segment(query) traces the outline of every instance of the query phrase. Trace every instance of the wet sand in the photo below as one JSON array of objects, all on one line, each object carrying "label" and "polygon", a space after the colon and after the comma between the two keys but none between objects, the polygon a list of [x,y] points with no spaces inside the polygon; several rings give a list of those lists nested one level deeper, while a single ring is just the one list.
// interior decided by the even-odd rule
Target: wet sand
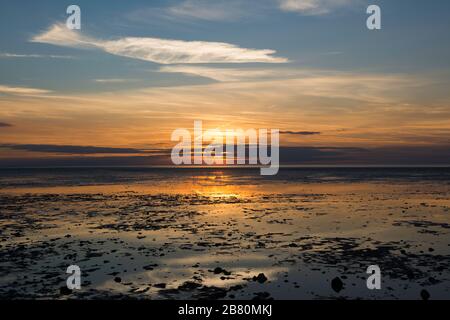
[{"label": "wet sand", "polygon": [[[223,170],[208,170],[200,174],[164,175],[147,179],[140,172],[134,179],[109,181],[105,183],[78,181],[66,177],[63,184],[59,179],[51,179],[44,185],[38,174],[29,178],[37,183],[5,184],[12,179],[8,175],[2,177],[3,186],[0,193],[0,299],[182,299],[421,299],[425,291],[434,299],[449,299],[450,284],[450,180],[439,178],[393,178],[376,174],[364,179],[352,179],[328,174],[317,180],[294,171],[275,179],[265,180],[252,171],[244,174]],[[65,290],[66,268],[73,264],[80,266],[82,273],[82,290]],[[366,286],[366,267],[379,264],[382,274],[382,290],[368,290]]]}]

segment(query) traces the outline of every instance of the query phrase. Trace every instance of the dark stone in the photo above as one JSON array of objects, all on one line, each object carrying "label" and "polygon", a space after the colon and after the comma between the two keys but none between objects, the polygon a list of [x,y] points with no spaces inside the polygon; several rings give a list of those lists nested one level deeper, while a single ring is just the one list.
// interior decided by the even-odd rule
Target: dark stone
[{"label": "dark stone", "polygon": [[439,283],[441,282],[433,277],[429,277],[428,282],[429,280],[430,284],[434,285]]},{"label": "dark stone", "polygon": [[201,284],[194,282],[188,281],[184,283],[178,287],[178,290],[185,291],[191,291],[196,289],[202,286]]},{"label": "dark stone", "polygon": [[338,293],[342,290],[344,285],[342,281],[338,276],[331,281],[331,286],[333,290],[337,293]]},{"label": "dark stone", "polygon": [[119,283],[123,280],[119,277],[115,277],[114,280],[115,282]]},{"label": "dark stone", "polygon": [[151,265],[144,266],[143,269],[148,270],[153,270],[156,266],[157,268],[158,264],[149,264]]},{"label": "dark stone", "polygon": [[65,287],[61,287],[60,290],[60,294],[65,295],[70,295],[72,292],[72,290],[64,286]]},{"label": "dark stone", "polygon": [[420,292],[421,299],[426,301],[430,299],[430,295],[428,291],[424,289]]},{"label": "dark stone", "polygon": [[267,277],[262,273],[258,274],[258,276],[255,276],[253,277],[253,281],[256,281],[260,283],[263,283],[267,281]]},{"label": "dark stone", "polygon": [[255,297],[251,300],[272,300],[274,299],[270,297],[270,293],[266,292],[257,292],[259,293],[255,293]]},{"label": "dark stone", "polygon": [[210,287],[205,286],[198,289],[198,293],[193,296],[195,299],[202,300],[213,300],[222,299],[226,297],[227,295],[227,290],[223,288],[215,287],[214,286]]},{"label": "dark stone", "polygon": [[223,272],[224,271],[221,267],[217,267],[213,270],[214,274],[219,274]]},{"label": "dark stone", "polygon": [[235,291],[240,290],[244,288],[243,285],[233,285],[235,286],[231,286],[229,289],[229,291]]},{"label": "dark stone", "polygon": [[225,275],[231,275],[231,272],[224,269],[220,267],[216,267],[212,272],[215,274],[221,274],[221,273]]}]

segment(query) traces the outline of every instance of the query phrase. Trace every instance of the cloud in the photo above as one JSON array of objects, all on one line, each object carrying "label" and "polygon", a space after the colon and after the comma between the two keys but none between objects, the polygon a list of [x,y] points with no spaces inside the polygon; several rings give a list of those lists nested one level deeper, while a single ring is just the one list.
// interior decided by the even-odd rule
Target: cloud
[{"label": "cloud", "polygon": [[[13,123],[17,128],[3,129],[1,136],[4,143],[83,145],[88,141],[90,145],[107,146],[131,146],[161,143],[169,146],[171,132],[176,128],[192,128],[193,120],[202,119],[206,128],[278,128],[282,130],[323,132],[322,136],[282,136],[290,146],[298,141],[310,145],[364,146],[438,144],[447,143],[450,130],[448,101],[446,97],[430,97],[424,92],[434,84],[430,79],[409,74],[379,74],[331,72],[323,70],[311,70],[299,78],[268,81],[212,83],[200,85],[184,85],[169,87],[155,87],[115,91],[60,95],[56,94],[20,99],[11,104],[11,99],[0,99],[0,120]],[[342,128],[346,128],[346,132],[336,132]],[[6,153],[10,158],[12,153],[9,149]]]},{"label": "cloud", "polygon": [[[334,166],[338,165],[345,166],[419,166],[423,165],[446,166],[450,165],[450,147],[446,146],[403,146],[375,148],[333,147],[280,146],[280,165],[313,165]],[[170,149],[145,155],[132,155],[127,152],[120,152],[121,148],[104,148],[113,152],[104,152],[105,156],[89,156],[87,152],[77,152],[83,156],[71,156],[68,151],[66,156],[32,157],[0,158],[0,167],[22,167],[77,166],[138,166],[161,165],[172,165],[170,158]],[[115,156],[107,155],[107,153],[124,154]],[[80,148],[90,148],[94,149],[99,147],[76,147]],[[359,177],[370,179],[369,175]],[[392,170],[386,173],[392,176]]]},{"label": "cloud", "polygon": [[44,58],[59,59],[71,59],[75,58],[73,56],[57,55],[50,55],[30,54],[24,54],[4,53],[0,53],[0,58]]},{"label": "cloud", "polygon": [[0,85],[0,93],[16,95],[38,95],[42,94],[51,93],[51,91],[42,89],[31,88],[25,87],[15,87]]},{"label": "cloud", "polygon": [[305,15],[324,15],[341,8],[350,6],[355,4],[358,0],[279,0],[280,4],[280,8],[285,11],[298,12]]},{"label": "cloud", "polygon": [[129,156],[125,155],[119,156],[103,156],[99,157],[89,156],[66,156],[30,158],[0,158],[0,167],[5,168],[41,167],[47,168],[51,167],[55,168],[60,167],[110,167],[133,166],[159,166],[164,165],[168,166],[173,165],[169,155],[134,156]]},{"label": "cloud", "polygon": [[47,153],[77,154],[135,154],[145,152],[141,150],[133,148],[117,148],[107,147],[85,146],[61,145],[39,144],[4,144],[0,146],[0,147],[23,151]]},{"label": "cloud", "polygon": [[84,36],[80,33],[74,30],[70,30],[63,24],[58,23],[53,25],[46,31],[38,35],[34,36],[31,40],[31,42],[44,43],[53,44],[53,45],[69,47],[88,48],[95,48],[96,44],[94,39]]},{"label": "cloud", "polygon": [[174,17],[192,19],[211,21],[233,21],[242,16],[245,12],[242,8],[242,1],[227,1],[193,0],[187,0],[166,9],[167,14]]},{"label": "cloud", "polygon": [[290,147],[280,147],[280,160],[282,164],[326,164],[333,165],[341,163],[350,159],[355,159],[360,157],[360,154],[368,153],[368,150],[362,148],[346,147],[317,147],[295,146]]},{"label": "cloud", "polygon": [[450,149],[448,145],[436,146],[400,146],[369,148],[311,147],[280,147],[280,160],[282,164],[332,165],[369,166],[420,166],[424,165],[441,166],[446,166],[450,165]]},{"label": "cloud", "polygon": [[12,127],[12,125],[8,123],[2,122],[0,122],[0,127]]},{"label": "cloud", "polygon": [[221,82],[228,82],[243,81],[263,79],[265,80],[270,79],[278,78],[282,77],[283,78],[300,74],[300,73],[287,70],[263,69],[222,68],[209,67],[190,65],[174,65],[172,66],[164,66],[159,69],[159,72],[172,73],[180,73],[190,75],[198,76],[215,80]]},{"label": "cloud", "polygon": [[69,30],[62,24],[55,24],[46,31],[32,38],[31,42],[36,42],[68,47],[88,49],[98,49],[114,55],[131,58],[163,64],[219,63],[248,63],[252,62],[267,63],[284,63],[288,61],[286,58],[272,56],[277,52],[269,49],[252,49],[242,48],[232,44],[219,42],[192,41],[174,40],[146,37],[127,37],[114,40],[103,40],[83,35],[77,31]]},{"label": "cloud", "polygon": [[120,83],[133,82],[137,80],[135,79],[129,79],[115,78],[111,78],[109,79],[94,79],[95,82],[100,83],[108,83],[106,84],[113,83]]},{"label": "cloud", "polygon": [[293,135],[309,136],[312,135],[320,135],[321,133],[322,132],[306,131],[280,131],[280,134]]},{"label": "cloud", "polygon": [[159,24],[163,23],[166,27],[170,27],[188,24],[192,26],[196,21],[207,22],[231,22],[246,19],[261,18],[265,17],[268,10],[273,9],[275,0],[183,0],[176,3],[171,3],[164,7],[156,7],[140,8],[131,12],[126,15],[128,19],[134,22],[149,24]]},{"label": "cloud", "polygon": [[211,67],[191,65],[171,65],[169,66],[163,66],[159,68],[158,72],[173,73],[179,73],[207,78],[222,82],[256,81],[262,81],[282,79],[286,79],[311,76],[311,70],[299,70],[283,68],[227,68]]}]

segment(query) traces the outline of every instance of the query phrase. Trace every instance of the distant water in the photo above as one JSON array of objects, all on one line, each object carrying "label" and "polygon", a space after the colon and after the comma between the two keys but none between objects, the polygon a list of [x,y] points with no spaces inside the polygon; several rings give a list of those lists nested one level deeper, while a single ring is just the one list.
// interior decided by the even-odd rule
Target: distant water
[{"label": "distant water", "polygon": [[200,181],[205,178],[218,175],[226,175],[227,180],[216,179],[215,184],[241,184],[290,183],[354,182],[399,181],[441,181],[445,183],[450,183],[450,168],[319,168],[282,168],[276,176],[261,176],[258,168],[172,168],[118,167],[116,168],[52,168],[0,169],[0,188],[43,187],[108,185],[123,184],[141,184],[156,185],[163,183],[190,181]]}]

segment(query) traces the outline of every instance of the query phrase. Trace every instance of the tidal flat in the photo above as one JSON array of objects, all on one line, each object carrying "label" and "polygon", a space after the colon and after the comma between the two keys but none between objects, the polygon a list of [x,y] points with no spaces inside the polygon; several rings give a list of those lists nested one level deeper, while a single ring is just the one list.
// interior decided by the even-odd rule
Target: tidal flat
[{"label": "tidal flat", "polygon": [[[429,169],[283,169],[277,177],[261,177],[258,170],[218,169],[163,170],[131,169],[57,169],[0,170],[0,299],[342,299],[450,299],[450,169],[441,168]],[[381,268],[382,286],[380,290],[368,290],[366,268],[377,264]],[[81,270],[81,290],[68,290],[66,286],[68,265],[78,265]]]}]

